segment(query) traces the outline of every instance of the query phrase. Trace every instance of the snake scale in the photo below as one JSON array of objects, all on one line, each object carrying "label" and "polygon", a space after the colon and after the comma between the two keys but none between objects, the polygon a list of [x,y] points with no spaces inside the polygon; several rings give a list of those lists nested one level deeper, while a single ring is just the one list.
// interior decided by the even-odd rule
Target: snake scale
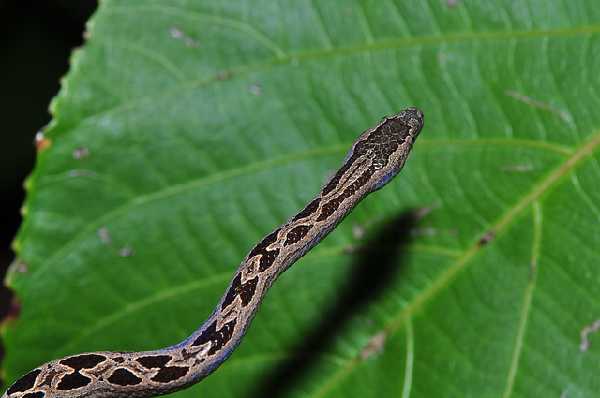
[{"label": "snake scale", "polygon": [[423,113],[415,108],[408,108],[392,116],[384,118],[380,123],[362,133],[354,143],[341,167],[323,187],[319,194],[297,214],[265,237],[250,251],[235,273],[231,282],[211,316],[189,337],[176,345],[152,351],[136,352],[95,352],[73,355],[46,363],[20,378],[3,394],[2,398],[139,397],[161,395],[190,386],[208,375],[227,359],[243,337],[268,289],[279,275],[319,242],[366,196],[384,185],[401,170],[423,125]]}]

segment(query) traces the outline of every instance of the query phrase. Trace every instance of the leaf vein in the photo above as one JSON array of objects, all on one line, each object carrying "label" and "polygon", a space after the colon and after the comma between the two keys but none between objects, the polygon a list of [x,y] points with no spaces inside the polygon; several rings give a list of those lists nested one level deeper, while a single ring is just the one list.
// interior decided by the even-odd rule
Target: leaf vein
[{"label": "leaf vein", "polygon": [[531,311],[531,306],[536,285],[537,277],[538,262],[542,237],[542,229],[543,217],[540,203],[537,201],[533,203],[533,240],[530,267],[531,269],[530,280],[526,287],[524,294],[522,307],[519,321],[517,334],[515,340],[515,345],[508,374],[507,379],[506,388],[502,398],[510,398],[514,389],[514,385],[517,373],[524,340]]}]

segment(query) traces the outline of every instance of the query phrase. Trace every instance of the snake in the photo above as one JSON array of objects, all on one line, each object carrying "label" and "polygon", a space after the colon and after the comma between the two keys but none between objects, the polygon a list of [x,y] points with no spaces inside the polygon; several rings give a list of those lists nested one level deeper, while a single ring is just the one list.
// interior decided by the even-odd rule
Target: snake
[{"label": "snake", "polygon": [[381,188],[400,172],[424,123],[424,115],[418,108],[409,107],[391,116],[385,117],[375,126],[366,130],[354,141],[341,166],[323,186],[319,193],[299,212],[256,244],[241,263],[213,312],[201,326],[182,342],[168,347],[150,351],[134,352],[113,352],[101,351],[77,354],[48,362],[22,376],[7,389],[1,398],[58,398],[149,397],[165,394],[191,386],[206,377],[229,358],[235,348],[239,345],[267,292],[278,276],[327,236],[357,204],[369,194]]}]

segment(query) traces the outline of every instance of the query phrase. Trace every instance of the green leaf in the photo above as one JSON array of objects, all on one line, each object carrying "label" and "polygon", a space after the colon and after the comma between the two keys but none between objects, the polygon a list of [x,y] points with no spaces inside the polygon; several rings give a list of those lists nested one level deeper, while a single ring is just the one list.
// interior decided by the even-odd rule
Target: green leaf
[{"label": "green leaf", "polygon": [[[54,118],[45,135],[52,145],[39,153],[37,167],[27,182],[26,219],[15,242],[19,260],[7,277],[21,304],[20,318],[3,327],[7,355],[2,366],[9,382],[47,360],[82,351],[153,349],[180,341],[209,315],[241,259],[259,239],[301,208],[335,169],[358,134],[384,116],[411,104],[425,111],[425,127],[401,176],[365,201],[330,236],[275,283],[239,349],[215,374],[188,390],[176,394],[181,397],[595,397],[600,389],[600,336],[593,331],[600,314],[600,233],[600,92],[600,9],[594,1],[338,1],[103,1],[89,24],[87,45],[74,53],[71,70],[51,108]],[[419,224],[398,232],[400,215],[421,208]],[[355,248],[385,242],[387,247],[369,258]]]}]

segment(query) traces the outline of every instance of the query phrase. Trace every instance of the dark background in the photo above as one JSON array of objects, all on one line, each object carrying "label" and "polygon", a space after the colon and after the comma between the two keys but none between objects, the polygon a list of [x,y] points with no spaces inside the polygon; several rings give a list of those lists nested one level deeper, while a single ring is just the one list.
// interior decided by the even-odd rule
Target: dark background
[{"label": "dark background", "polygon": [[[85,23],[96,7],[96,0],[0,0],[0,121],[1,125],[0,142],[0,275],[3,281],[7,266],[15,259],[10,246],[21,222],[20,209],[24,198],[23,181],[34,167],[35,157],[34,137],[37,131],[51,120],[48,111],[49,102],[58,92],[60,78],[67,73],[69,56],[73,48],[82,44]],[[0,320],[6,316],[11,300],[10,292],[0,283]],[[0,358],[3,353],[0,346]]]}]

